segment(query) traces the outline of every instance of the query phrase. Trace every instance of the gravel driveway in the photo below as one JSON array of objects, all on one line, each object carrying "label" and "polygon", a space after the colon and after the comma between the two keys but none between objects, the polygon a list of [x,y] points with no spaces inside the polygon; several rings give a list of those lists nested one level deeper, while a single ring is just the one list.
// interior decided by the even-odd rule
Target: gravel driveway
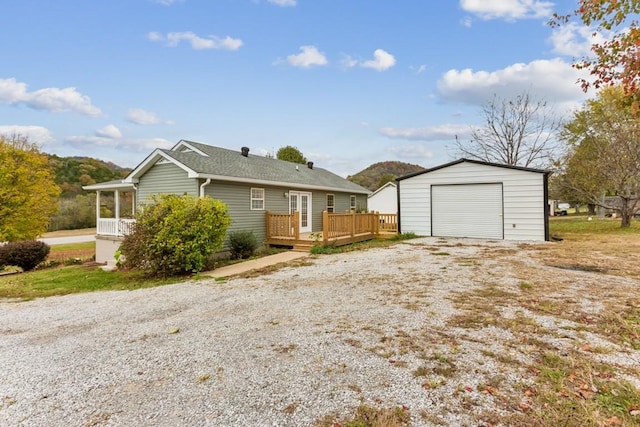
[{"label": "gravel driveway", "polygon": [[[517,346],[519,329],[505,328],[488,318],[483,325],[466,326],[461,315],[472,311],[464,305],[471,291],[485,289],[489,280],[494,288],[517,295],[523,292],[521,272],[515,265],[575,283],[590,281],[612,289],[639,285],[631,279],[554,268],[537,264],[523,244],[420,238],[390,247],[337,255],[310,257],[303,265],[285,268],[269,275],[218,282],[206,280],[134,291],[88,293],[23,302],[0,302],[0,426],[309,426],[328,416],[345,417],[362,404],[378,407],[405,406],[410,412],[413,425],[476,425],[490,413],[499,415],[518,407],[518,397],[532,380],[528,369],[534,357],[524,344]],[[587,339],[592,345],[605,346],[611,351],[593,354],[593,358],[630,370],[640,365],[640,352],[577,328],[571,320],[535,313],[520,307],[505,305],[498,311],[503,319],[528,319],[546,329],[538,337],[560,353]],[[571,300],[586,312],[599,310],[598,298],[583,294],[577,285]],[[640,377],[625,373],[627,379],[640,388]],[[501,396],[515,396],[516,401],[507,406]],[[486,384],[493,384],[499,392],[487,392]]]}]

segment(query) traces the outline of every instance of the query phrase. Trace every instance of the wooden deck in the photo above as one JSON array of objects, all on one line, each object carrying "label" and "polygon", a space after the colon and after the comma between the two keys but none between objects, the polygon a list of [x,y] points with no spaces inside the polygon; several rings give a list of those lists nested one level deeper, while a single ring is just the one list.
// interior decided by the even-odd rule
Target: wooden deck
[{"label": "wooden deck", "polygon": [[329,213],[324,210],[322,223],[323,227],[322,231],[307,233],[300,233],[299,228],[298,213],[285,214],[266,212],[267,244],[277,246],[286,246],[291,247],[295,250],[310,250],[314,245],[333,246],[339,246],[377,238],[390,238],[398,233],[397,214],[363,213],[346,212],[342,213]]}]

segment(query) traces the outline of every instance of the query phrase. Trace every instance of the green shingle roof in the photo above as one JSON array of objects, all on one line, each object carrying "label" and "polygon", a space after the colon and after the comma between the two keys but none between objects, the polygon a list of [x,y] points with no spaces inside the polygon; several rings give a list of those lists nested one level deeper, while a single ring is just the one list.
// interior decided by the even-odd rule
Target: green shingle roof
[{"label": "green shingle roof", "polygon": [[[212,177],[220,177],[237,178],[243,180],[282,183],[307,187],[330,189],[369,195],[370,191],[335,174],[325,169],[316,167],[310,168],[306,165],[253,155],[243,156],[240,150],[232,150],[190,141],[182,141],[177,146],[170,150],[159,150],[167,157],[172,159],[193,171],[203,178]],[[195,151],[189,151],[190,147],[202,152],[205,156]]]}]

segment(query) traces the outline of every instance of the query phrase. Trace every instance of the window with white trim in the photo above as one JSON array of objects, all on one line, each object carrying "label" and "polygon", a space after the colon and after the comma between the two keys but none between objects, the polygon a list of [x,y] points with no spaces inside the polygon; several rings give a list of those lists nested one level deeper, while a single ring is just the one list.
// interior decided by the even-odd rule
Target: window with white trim
[{"label": "window with white trim", "polygon": [[355,195],[351,195],[350,198],[350,210],[355,211],[357,206],[356,201],[357,200]]},{"label": "window with white trim", "polygon": [[335,211],[335,195],[333,194],[327,194],[326,197],[326,209],[328,213],[334,213]]},{"label": "window with white trim", "polygon": [[264,188],[251,188],[251,210],[265,210],[265,192]]}]

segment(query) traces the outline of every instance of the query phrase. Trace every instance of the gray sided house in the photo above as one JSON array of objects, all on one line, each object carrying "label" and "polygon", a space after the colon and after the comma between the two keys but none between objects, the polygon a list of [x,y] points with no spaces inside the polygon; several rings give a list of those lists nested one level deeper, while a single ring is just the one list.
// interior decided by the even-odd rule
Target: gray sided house
[{"label": "gray sided house", "polygon": [[549,239],[548,220],[549,209],[547,184],[548,172],[543,170],[496,164],[466,159],[461,159],[428,170],[398,178],[399,227],[401,232],[412,232],[424,236],[485,238],[492,239],[545,241]]},{"label": "gray sided house", "polygon": [[[228,232],[239,230],[252,230],[261,244],[266,242],[266,212],[290,214],[298,211],[300,233],[318,232],[322,230],[323,211],[334,212],[367,209],[368,190],[324,169],[315,167],[311,161],[305,165],[250,154],[246,147],[236,151],[190,141],[182,140],[170,149],[156,149],[121,182],[115,184],[135,189],[136,208],[151,203],[153,194],[186,194],[211,197],[226,203],[232,221]],[[108,191],[113,182],[84,187],[89,190]],[[96,248],[96,261],[106,262],[110,259],[98,259],[98,242]],[[100,224],[98,226],[97,243],[101,236]]]}]

